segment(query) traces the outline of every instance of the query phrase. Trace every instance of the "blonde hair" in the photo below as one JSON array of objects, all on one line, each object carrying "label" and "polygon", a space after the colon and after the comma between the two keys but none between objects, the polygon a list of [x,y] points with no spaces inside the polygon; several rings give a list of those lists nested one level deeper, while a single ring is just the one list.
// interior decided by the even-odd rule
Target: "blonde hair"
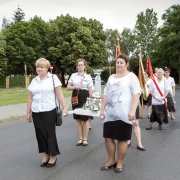
[{"label": "blonde hair", "polygon": [[163,72],[161,73],[164,74],[164,70],[161,68],[160,67],[157,71],[157,72],[159,71]]},{"label": "blonde hair", "polygon": [[35,66],[42,66],[47,68],[48,70],[50,66],[50,63],[47,59],[43,58],[40,58],[36,61]]}]

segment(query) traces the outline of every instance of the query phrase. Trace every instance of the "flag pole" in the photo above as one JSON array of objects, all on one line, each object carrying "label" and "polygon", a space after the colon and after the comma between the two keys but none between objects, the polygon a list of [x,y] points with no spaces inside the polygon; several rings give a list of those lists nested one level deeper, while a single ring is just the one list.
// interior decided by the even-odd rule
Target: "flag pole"
[{"label": "flag pole", "polygon": [[[143,94],[141,94],[141,108],[142,118],[144,118],[144,107]],[[139,62],[141,59],[141,54],[142,56],[141,48],[141,44],[138,44],[139,48]],[[140,66],[140,63],[139,64]]]}]

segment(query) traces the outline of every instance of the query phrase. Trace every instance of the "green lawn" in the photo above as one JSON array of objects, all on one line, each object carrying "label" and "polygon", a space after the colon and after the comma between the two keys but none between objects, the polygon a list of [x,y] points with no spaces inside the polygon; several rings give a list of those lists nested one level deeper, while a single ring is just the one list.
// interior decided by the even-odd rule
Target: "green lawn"
[{"label": "green lawn", "polygon": [[[9,88],[11,89],[0,88],[0,106],[2,106],[14,104],[26,103],[27,102],[28,94],[28,90],[25,88]],[[66,88],[62,88],[63,90],[64,97],[70,97],[72,92],[71,91],[67,91]]]}]

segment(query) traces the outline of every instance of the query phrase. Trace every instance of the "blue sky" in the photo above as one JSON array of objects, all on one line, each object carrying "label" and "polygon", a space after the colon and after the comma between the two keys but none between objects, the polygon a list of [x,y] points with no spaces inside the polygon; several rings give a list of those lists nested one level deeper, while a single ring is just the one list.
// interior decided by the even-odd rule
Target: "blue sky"
[{"label": "blue sky", "polygon": [[17,9],[18,5],[24,11],[26,20],[28,20],[36,15],[40,17],[47,22],[50,19],[54,19],[62,14],[64,15],[69,14],[74,17],[78,18],[83,17],[96,19],[102,23],[105,29],[117,29],[121,32],[124,27],[133,28],[137,19],[137,14],[144,11],[148,8],[152,9],[156,12],[158,16],[159,26],[161,26],[163,22],[161,19],[162,14],[165,13],[166,9],[175,4],[180,4],[180,0],[124,0],[126,1],[119,0],[111,0],[106,2],[105,0],[0,0],[0,25],[4,16],[8,19],[11,19],[15,10]]}]

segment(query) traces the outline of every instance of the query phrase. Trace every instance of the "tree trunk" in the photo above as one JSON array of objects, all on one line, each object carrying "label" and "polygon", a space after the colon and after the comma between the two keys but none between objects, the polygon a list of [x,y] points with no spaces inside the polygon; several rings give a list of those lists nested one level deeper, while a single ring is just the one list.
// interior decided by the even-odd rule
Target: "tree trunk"
[{"label": "tree trunk", "polygon": [[62,82],[60,83],[62,83],[62,87],[65,87],[65,81],[64,74],[64,70],[62,68],[61,74],[62,78]]}]

